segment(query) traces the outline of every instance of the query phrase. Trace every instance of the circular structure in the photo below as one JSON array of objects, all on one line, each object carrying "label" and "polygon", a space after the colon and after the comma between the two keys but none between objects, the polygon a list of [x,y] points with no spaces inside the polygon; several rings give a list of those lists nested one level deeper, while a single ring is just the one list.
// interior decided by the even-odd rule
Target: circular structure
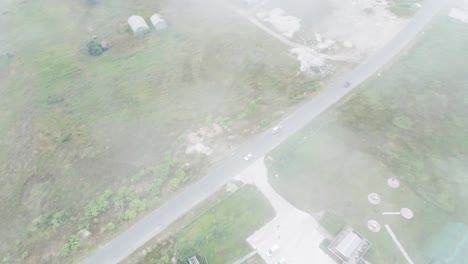
[{"label": "circular structure", "polygon": [[401,215],[405,218],[408,219],[412,219],[414,215],[412,211],[413,210],[411,210],[408,208],[402,208],[400,211]]},{"label": "circular structure", "polygon": [[400,185],[399,181],[395,178],[389,178],[387,181],[388,185],[393,188],[395,188],[395,189],[399,187]]},{"label": "circular structure", "polygon": [[376,205],[380,203],[381,201],[380,196],[376,193],[370,193],[368,196],[368,200],[371,204]]},{"label": "circular structure", "polygon": [[370,231],[375,232],[379,232],[381,230],[381,226],[377,221],[373,220],[369,220],[367,223],[367,226]]}]

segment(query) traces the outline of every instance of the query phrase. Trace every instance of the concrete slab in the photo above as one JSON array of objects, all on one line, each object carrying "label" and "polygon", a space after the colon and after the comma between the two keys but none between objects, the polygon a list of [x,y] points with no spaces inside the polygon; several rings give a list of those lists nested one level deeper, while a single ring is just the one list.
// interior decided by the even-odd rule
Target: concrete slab
[{"label": "concrete slab", "polygon": [[[337,264],[323,250],[319,248],[320,243],[324,240],[324,236],[318,230],[319,225],[315,218],[293,206],[276,192],[268,183],[267,172],[263,159],[260,159],[251,166],[236,178],[245,183],[257,185],[256,186],[270,202],[276,213],[276,217],[258,230],[247,239],[252,248],[257,250],[266,263],[273,264],[283,257],[288,263],[303,264],[313,263],[328,264]],[[266,254],[267,250],[276,244],[280,247],[274,255],[269,258]]]}]

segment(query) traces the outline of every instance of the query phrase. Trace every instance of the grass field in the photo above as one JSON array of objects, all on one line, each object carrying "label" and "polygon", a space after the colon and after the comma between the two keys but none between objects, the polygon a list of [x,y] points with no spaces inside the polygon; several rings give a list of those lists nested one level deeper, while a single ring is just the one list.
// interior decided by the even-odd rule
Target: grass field
[{"label": "grass field", "polygon": [[[371,233],[366,226],[369,219],[377,220],[381,225],[389,224],[415,263],[428,263],[434,259],[427,251],[442,230],[453,223],[468,223],[467,192],[468,136],[467,93],[468,73],[463,54],[467,53],[468,39],[468,25],[446,18],[438,18],[418,41],[379,76],[371,78],[333,109],[329,111],[292,139],[272,152],[275,161],[269,167],[270,180],[277,190],[296,206],[311,213],[323,212],[321,223],[333,236],[346,224],[352,225],[374,243],[367,257],[371,263],[407,263],[384,229],[378,233]],[[415,214],[414,220],[406,220],[398,216],[382,216],[382,212],[398,211],[403,207],[410,207]],[[367,194],[375,192],[381,196],[382,204],[373,207],[367,200]],[[400,179],[402,186],[398,189],[388,188],[386,181],[390,176]]]},{"label": "grass field", "polygon": [[[1,2],[0,32],[0,180],[0,254],[7,263],[60,263],[74,255],[84,255],[97,244],[106,241],[147,211],[202,174],[209,161],[203,157],[183,157],[184,135],[214,120],[245,139],[265,126],[280,116],[279,112],[305,98],[303,93],[311,94],[316,87],[314,80],[297,73],[298,64],[284,46],[251,25],[218,1],[203,4],[190,0],[162,1],[97,1],[96,5],[88,1],[13,1]],[[157,34],[153,32],[142,39],[133,38],[125,21],[130,15],[139,14],[146,18],[158,11],[169,21],[169,30]],[[113,48],[97,58],[86,52],[86,43],[94,36],[112,43]],[[91,231],[92,235],[86,239],[78,238],[77,233],[83,229]]]},{"label": "grass field", "polygon": [[417,4],[421,4],[421,0],[388,0],[388,9],[394,14],[400,17],[409,17],[415,13],[417,12],[418,8]]},{"label": "grass field", "polygon": [[[169,264],[172,257],[175,254],[181,263],[189,257],[195,255],[199,255],[202,259],[206,259],[210,263],[231,263],[241,257],[252,251],[245,240],[252,233],[273,217],[274,212],[268,202],[256,188],[252,186],[246,186],[224,200],[203,214],[189,225],[178,231],[166,242],[162,242],[163,246],[157,248],[147,255],[141,263],[146,263]],[[251,263],[263,263],[259,260],[252,259]]]}]

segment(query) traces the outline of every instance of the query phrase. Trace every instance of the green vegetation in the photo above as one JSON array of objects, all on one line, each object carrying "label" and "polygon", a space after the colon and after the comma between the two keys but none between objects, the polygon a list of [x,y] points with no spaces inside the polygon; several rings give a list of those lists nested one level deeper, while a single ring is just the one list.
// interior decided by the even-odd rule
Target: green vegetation
[{"label": "green vegetation", "polygon": [[391,12],[400,17],[409,17],[413,15],[418,9],[417,4],[421,2],[421,0],[389,0],[389,4],[388,8]]},{"label": "green vegetation", "polygon": [[78,249],[80,246],[80,242],[77,236],[76,235],[72,235],[67,242],[63,247],[63,250],[68,253],[69,252]]},{"label": "green vegetation", "polygon": [[109,209],[111,204],[110,202],[110,198],[112,194],[112,191],[108,190],[106,190],[106,191],[95,199],[88,203],[88,204],[85,210],[85,216],[91,219],[95,219],[97,217],[102,213]]},{"label": "green vegetation", "polygon": [[46,233],[50,231],[54,231],[55,230],[62,225],[68,220],[69,220],[69,215],[66,211],[62,210],[60,211],[53,211],[39,216],[32,221],[29,231],[34,233],[35,232],[39,232]]},{"label": "green vegetation", "polygon": [[163,242],[150,253],[145,258],[141,263],[168,263],[175,253],[180,263],[186,263],[187,258],[198,254],[203,259],[207,259],[208,263],[230,263],[250,252],[249,246],[244,240],[253,232],[273,217],[273,211],[267,200],[252,186],[246,186],[236,192],[209,210],[204,213],[194,221]]},{"label": "green vegetation", "polygon": [[[282,145],[272,153],[275,160],[270,166],[270,174],[279,176],[269,178],[277,190],[298,207],[312,213],[325,212],[320,222],[333,235],[346,224],[351,224],[375,244],[367,255],[370,262],[389,264],[406,262],[384,228],[380,233],[371,233],[366,226],[369,219],[377,220],[381,225],[389,224],[415,263],[428,263],[435,259],[427,253],[430,245],[446,227],[458,222],[468,223],[467,191],[466,176],[468,160],[468,134],[467,95],[468,72],[462,54],[466,53],[468,45],[468,26],[448,18],[438,20],[427,29],[423,37],[393,65],[379,76],[374,77],[365,83],[339,106],[329,111],[287,143]],[[406,220],[398,216],[384,216],[380,213],[398,211],[403,207],[411,208],[416,216],[413,220]],[[379,206],[372,206],[367,200],[367,194],[377,192],[383,200]],[[400,179],[401,187],[395,190],[387,186],[387,180],[390,176]]]},{"label": "green vegetation", "polygon": [[89,53],[94,56],[98,56],[102,54],[104,52],[104,48],[101,45],[97,40],[94,39],[89,42],[88,41],[87,48]]},{"label": "green vegetation", "polygon": [[[208,117],[234,134],[252,135],[271,121],[271,115],[290,106],[308,90],[312,81],[308,76],[297,75],[297,62],[283,46],[218,1],[213,1],[208,9],[193,0],[131,2],[120,0],[107,4],[101,1],[64,1],[52,0],[23,2],[16,0],[5,3],[11,11],[0,26],[2,37],[7,43],[0,47],[0,106],[0,164],[9,164],[0,168],[1,181],[0,242],[0,255],[21,263],[61,263],[74,261],[96,245],[105,242],[147,211],[157,206],[184,186],[203,174],[208,161],[205,157],[184,155],[185,135],[203,125]],[[125,20],[135,11],[147,18],[156,9],[171,23],[167,31],[137,39],[130,34]],[[88,55],[85,39],[94,34],[112,42],[113,48],[97,59]],[[64,251],[60,247],[83,227],[93,234],[81,240],[79,249]],[[89,46],[93,54],[101,53],[97,41],[92,41]],[[36,183],[30,179],[47,176],[50,180]],[[24,241],[21,250],[10,242],[17,240]],[[164,153],[172,153],[170,162]],[[67,212],[63,217],[56,212]]]}]

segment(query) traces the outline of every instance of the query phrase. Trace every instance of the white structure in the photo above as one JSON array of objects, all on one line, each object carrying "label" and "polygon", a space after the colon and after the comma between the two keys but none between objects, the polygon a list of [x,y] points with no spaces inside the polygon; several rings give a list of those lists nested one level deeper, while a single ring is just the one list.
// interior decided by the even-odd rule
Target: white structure
[{"label": "white structure", "polygon": [[370,193],[368,196],[368,200],[371,204],[376,205],[380,204],[381,200],[380,196],[376,193]]},{"label": "white structure", "polygon": [[188,258],[189,264],[200,264],[199,260],[198,260],[197,256],[195,256],[191,257],[189,260]]},{"label": "white structure", "polygon": [[155,30],[158,31],[162,30],[167,28],[167,24],[165,20],[158,14],[154,14],[154,15],[150,17],[151,22]]},{"label": "white structure", "polygon": [[343,264],[359,264],[362,258],[367,252],[372,245],[370,241],[369,241],[350,227],[345,227],[331,243],[328,247],[329,250],[341,260]]},{"label": "white structure", "polygon": [[144,17],[132,15],[128,20],[128,23],[135,37],[136,36],[142,36],[149,32],[149,27],[143,18]]},{"label": "white structure", "polygon": [[395,189],[399,187],[400,185],[399,181],[395,178],[389,178],[387,181],[388,185],[393,188],[395,188]]},{"label": "white structure", "polygon": [[369,220],[367,224],[368,229],[373,232],[379,232],[381,230],[381,226],[377,221],[373,220]]}]

